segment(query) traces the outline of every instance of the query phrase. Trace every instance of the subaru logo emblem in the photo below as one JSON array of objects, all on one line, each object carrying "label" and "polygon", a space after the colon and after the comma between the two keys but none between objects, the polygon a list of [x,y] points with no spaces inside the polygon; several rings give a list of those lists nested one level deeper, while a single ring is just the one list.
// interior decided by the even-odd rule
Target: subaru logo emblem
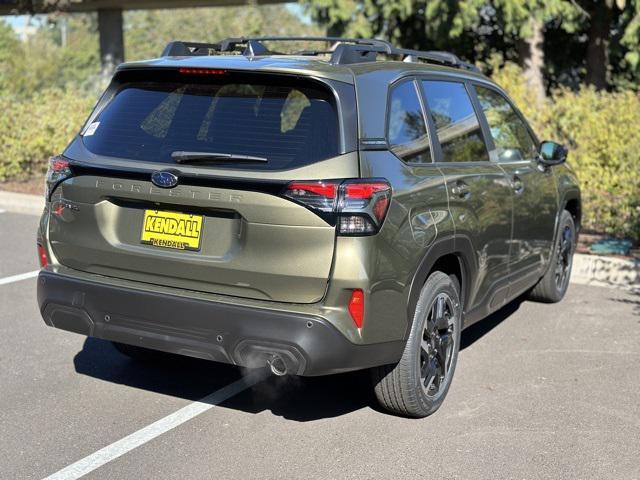
[{"label": "subaru logo emblem", "polygon": [[157,186],[161,188],[171,188],[175,187],[178,183],[178,177],[173,173],[169,171],[157,171],[152,173],[151,178],[152,183]]}]

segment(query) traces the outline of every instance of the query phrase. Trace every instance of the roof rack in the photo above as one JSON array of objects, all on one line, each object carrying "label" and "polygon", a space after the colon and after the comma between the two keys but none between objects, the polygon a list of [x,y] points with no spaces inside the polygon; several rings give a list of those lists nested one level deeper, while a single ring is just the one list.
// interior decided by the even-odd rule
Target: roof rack
[{"label": "roof rack", "polygon": [[232,53],[236,52],[248,57],[280,53],[271,51],[262,43],[270,41],[303,41],[326,42],[334,44],[330,50],[305,50],[293,53],[293,55],[310,55],[331,54],[330,63],[338,65],[375,61],[379,53],[391,56],[401,56],[405,62],[416,62],[420,61],[473,71],[480,71],[475,65],[463,61],[452,53],[440,51],[425,51],[397,48],[385,40],[335,37],[279,36],[259,36],[255,37],[232,37],[224,39],[216,43],[202,43],[175,41],[167,44],[161,56],[200,56],[221,53]]}]

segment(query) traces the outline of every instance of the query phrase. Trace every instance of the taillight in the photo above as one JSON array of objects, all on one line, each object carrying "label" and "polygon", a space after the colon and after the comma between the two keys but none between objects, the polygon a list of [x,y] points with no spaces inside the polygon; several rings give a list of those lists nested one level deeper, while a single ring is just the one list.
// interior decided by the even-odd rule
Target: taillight
[{"label": "taillight", "polygon": [[356,180],[296,181],[289,183],[285,189],[283,195],[300,203],[313,210],[335,215],[338,233],[342,235],[371,235],[378,232],[386,216],[391,198],[391,187],[387,181],[375,179],[354,179]]},{"label": "taillight", "polygon": [[52,192],[59,183],[72,176],[72,172],[70,168],[70,164],[68,160],[61,156],[56,156],[49,159],[48,169],[45,182],[46,186],[46,196],[48,200]]},{"label": "taillight", "polygon": [[38,244],[37,245],[38,257],[40,265],[41,268],[45,268],[48,264],[48,258],[46,252],[46,251],[42,245]]},{"label": "taillight", "polygon": [[284,194],[284,195],[297,201],[311,208],[325,212],[330,212],[334,211],[336,207],[339,182],[330,181],[304,182],[296,182],[289,183]]},{"label": "taillight", "polygon": [[361,329],[363,325],[364,313],[364,292],[360,289],[354,289],[352,293],[348,306],[348,310],[351,317],[353,321],[357,328]]}]

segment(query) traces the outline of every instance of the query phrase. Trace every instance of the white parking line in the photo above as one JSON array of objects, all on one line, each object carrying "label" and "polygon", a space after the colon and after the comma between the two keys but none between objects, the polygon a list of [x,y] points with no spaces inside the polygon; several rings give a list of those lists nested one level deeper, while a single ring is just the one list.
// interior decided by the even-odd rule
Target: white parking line
[{"label": "white parking line", "polygon": [[0,286],[16,282],[35,277],[39,274],[39,270],[35,270],[37,271],[33,271],[25,273],[15,275],[3,278],[0,278]]},{"label": "white parking line", "polygon": [[78,461],[47,477],[43,480],[68,480],[77,479],[89,473],[107,463],[169,431],[205,412],[222,402],[253,386],[267,376],[265,370],[256,370],[248,375],[215,392],[214,392],[151,424],[101,449]]},{"label": "white parking line", "polygon": [[0,214],[7,212],[5,211],[7,210],[0,209]]}]

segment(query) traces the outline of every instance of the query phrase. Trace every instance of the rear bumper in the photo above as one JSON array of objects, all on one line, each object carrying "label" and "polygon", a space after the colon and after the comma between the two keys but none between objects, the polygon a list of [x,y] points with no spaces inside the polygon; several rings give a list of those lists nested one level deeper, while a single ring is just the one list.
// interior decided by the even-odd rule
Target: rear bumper
[{"label": "rear bumper", "polygon": [[38,280],[38,303],[46,325],[85,335],[133,345],[248,367],[261,367],[276,353],[284,360],[290,373],[305,376],[322,375],[366,368],[398,361],[404,345],[402,341],[361,345],[352,343],[324,318],[318,315],[301,314],[215,302],[197,298],[128,288],[42,270]]}]

